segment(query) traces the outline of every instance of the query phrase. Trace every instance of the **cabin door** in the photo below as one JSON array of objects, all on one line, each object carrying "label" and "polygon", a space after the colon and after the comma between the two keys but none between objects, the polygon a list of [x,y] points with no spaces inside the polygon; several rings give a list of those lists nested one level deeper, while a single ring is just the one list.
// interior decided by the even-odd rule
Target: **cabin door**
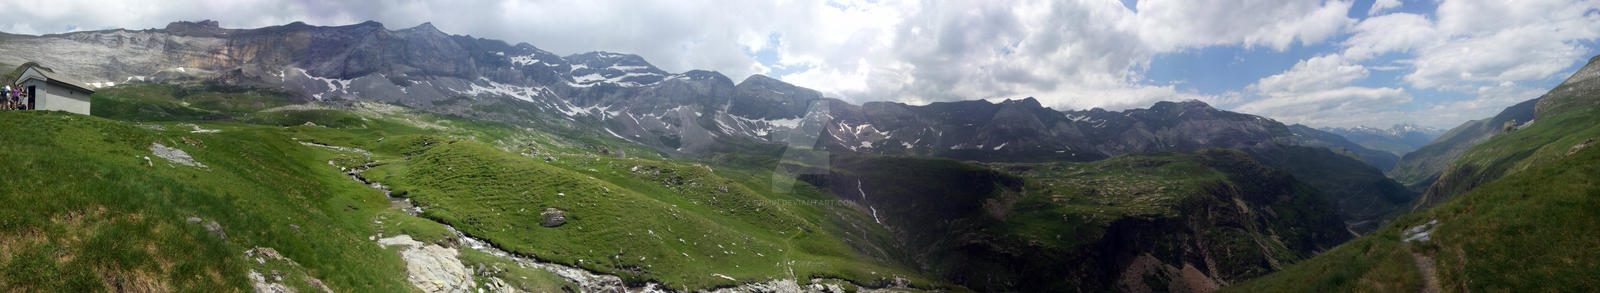
[{"label": "cabin door", "polygon": [[26,90],[28,97],[26,108],[29,110],[35,109],[36,105],[35,103],[37,95],[36,92],[36,86],[28,86]]}]

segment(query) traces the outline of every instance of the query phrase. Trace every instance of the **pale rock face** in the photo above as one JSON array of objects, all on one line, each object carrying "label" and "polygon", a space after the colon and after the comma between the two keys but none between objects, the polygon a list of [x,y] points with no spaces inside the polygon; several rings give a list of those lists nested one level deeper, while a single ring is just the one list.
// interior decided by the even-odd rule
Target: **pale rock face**
[{"label": "pale rock face", "polygon": [[150,150],[153,154],[159,157],[178,164],[192,167],[207,168],[204,164],[197,162],[187,153],[180,149],[169,147],[160,143],[152,143]]},{"label": "pale rock face", "polygon": [[476,284],[473,281],[471,271],[462,264],[457,257],[459,253],[457,249],[447,248],[434,244],[427,244],[414,240],[407,234],[377,240],[380,245],[401,247],[400,254],[407,264],[408,281],[424,292],[472,292]]},{"label": "pale rock face", "polygon": [[270,280],[265,276],[251,269],[248,276],[256,293],[293,293],[297,291],[287,286],[283,283]]}]

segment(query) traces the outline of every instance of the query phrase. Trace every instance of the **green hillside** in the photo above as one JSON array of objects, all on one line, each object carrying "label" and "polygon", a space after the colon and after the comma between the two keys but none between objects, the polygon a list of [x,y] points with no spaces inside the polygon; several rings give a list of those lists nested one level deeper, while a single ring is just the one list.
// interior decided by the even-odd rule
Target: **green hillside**
[{"label": "green hillside", "polygon": [[[403,292],[415,290],[398,247],[377,245],[378,239],[403,234],[427,244],[455,247],[460,242],[445,224],[519,254],[545,261],[620,276],[633,287],[652,282],[682,291],[788,278],[807,283],[813,278],[836,278],[847,284],[878,287],[902,284],[925,287],[939,285],[901,266],[860,252],[867,237],[885,238],[882,228],[844,231],[843,225],[867,216],[842,206],[795,203],[823,202],[833,196],[801,185],[790,193],[771,193],[770,170],[748,169],[715,170],[692,162],[663,159],[653,152],[624,142],[586,137],[571,138],[512,126],[422,113],[384,104],[350,102],[300,103],[279,92],[199,86],[125,85],[101,90],[92,99],[98,117],[40,111],[0,112],[0,143],[0,182],[0,287],[32,291],[111,291],[139,288],[161,291],[248,291],[253,286],[278,284],[309,293],[323,285],[336,291]],[[467,267],[494,267],[471,277],[478,285],[499,282],[528,291],[575,290],[570,280],[463,247],[458,260]],[[395,208],[383,192],[351,179],[344,171],[366,165],[378,166],[362,174],[416,201],[425,211],[419,219]],[[544,229],[535,217],[545,206],[566,210],[566,225]],[[160,157],[171,147],[192,156],[193,166]],[[266,283],[251,280],[251,271],[267,277]],[[283,258],[262,257],[268,248]]]},{"label": "green hillside", "polygon": [[[506,152],[481,143],[413,137],[391,139],[379,145],[377,149],[402,151],[413,155],[382,161],[367,176],[394,187],[396,193],[416,200],[426,216],[456,226],[470,235],[486,238],[502,248],[546,260],[624,276],[627,281],[641,286],[645,281],[658,281],[673,287],[703,288],[738,284],[719,275],[739,280],[764,280],[777,276],[837,277],[882,287],[895,276],[915,279],[911,273],[858,257],[851,247],[825,231],[828,227],[798,214],[816,210],[794,209],[737,182],[714,175],[708,167],[588,154],[553,154],[553,162]],[[566,225],[552,228],[539,226],[545,207],[565,211]],[[812,192],[794,200],[826,200],[828,195]]]},{"label": "green hillside", "polygon": [[1397,181],[1414,190],[1422,190],[1433,184],[1445,170],[1449,168],[1452,162],[1473,147],[1490,139],[1503,131],[1506,124],[1512,122],[1525,123],[1534,118],[1534,108],[1540,99],[1532,99],[1507,107],[1495,116],[1490,118],[1470,121],[1450,130],[1425,146],[1403,156],[1394,169],[1387,173]]},{"label": "green hillside", "polygon": [[[292,134],[278,128],[233,124],[198,124],[221,132],[196,134],[177,124],[158,124],[168,130],[154,130],[119,121],[56,112],[0,111],[0,136],[5,137],[0,162],[0,204],[0,277],[0,287],[34,291],[92,291],[115,290],[234,291],[249,288],[248,272],[283,271],[292,287],[311,290],[311,277],[328,286],[345,290],[398,292],[410,290],[401,258],[366,239],[380,230],[371,221],[389,205],[382,194],[347,179],[325,162],[340,156],[305,147],[291,140]],[[271,248],[299,264],[294,266],[250,261],[242,252],[257,247]],[[177,164],[152,154],[153,143],[184,150],[205,168]],[[210,224],[221,229],[216,234],[207,230]],[[202,223],[188,222],[189,217],[198,218]]]},{"label": "green hillside", "polygon": [[[1437,198],[1437,205],[1400,218],[1389,226],[1283,271],[1233,288],[1229,291],[1248,292],[1348,291],[1412,292],[1429,286],[1447,291],[1544,291],[1567,292],[1586,291],[1600,285],[1600,253],[1595,249],[1600,239],[1584,234],[1600,228],[1600,176],[1600,152],[1592,145],[1600,133],[1600,106],[1567,111],[1477,146],[1453,163],[1454,171],[1434,186],[1460,192],[1457,196]],[[1405,241],[1416,236],[1428,231],[1429,240]]]}]

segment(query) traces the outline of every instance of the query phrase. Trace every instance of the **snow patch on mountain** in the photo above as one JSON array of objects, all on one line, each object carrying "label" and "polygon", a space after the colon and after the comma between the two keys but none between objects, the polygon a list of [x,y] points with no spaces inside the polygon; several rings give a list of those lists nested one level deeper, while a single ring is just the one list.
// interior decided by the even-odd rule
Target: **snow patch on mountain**
[{"label": "snow patch on mountain", "polygon": [[533,87],[504,84],[480,77],[478,81],[470,84],[470,88],[464,91],[458,92],[458,94],[469,96],[488,95],[498,95],[510,97],[529,102],[535,102],[537,97],[540,97],[546,94],[555,95],[545,87]]},{"label": "snow patch on mountain", "polygon": [[607,80],[607,78],[597,73],[586,74],[588,75],[576,76],[573,77],[574,82],[581,84],[585,84],[582,86],[590,86],[587,84],[593,83],[599,81]]},{"label": "snow patch on mountain", "polygon": [[607,68],[619,70],[625,72],[636,70],[647,70],[651,68],[647,66],[640,66],[618,65],[614,65]]},{"label": "snow patch on mountain", "polygon": [[509,58],[510,62],[518,66],[525,66],[537,64],[542,64],[546,66],[553,66],[556,64],[547,63],[542,60],[537,58],[536,55],[527,55],[525,56],[513,56]]},{"label": "snow patch on mountain", "polygon": [[312,95],[315,99],[320,100],[324,99],[324,94],[337,93],[349,94],[349,85],[351,80],[329,78],[313,76],[303,69],[294,68],[294,70],[301,74],[301,76],[309,80],[319,82],[326,86],[326,90]]}]

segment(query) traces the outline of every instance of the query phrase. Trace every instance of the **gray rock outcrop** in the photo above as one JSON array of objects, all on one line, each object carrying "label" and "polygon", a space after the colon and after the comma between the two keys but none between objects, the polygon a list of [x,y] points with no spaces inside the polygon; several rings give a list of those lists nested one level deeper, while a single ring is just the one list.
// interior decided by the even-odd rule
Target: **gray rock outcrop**
[{"label": "gray rock outcrop", "polygon": [[435,244],[427,244],[414,240],[408,235],[400,235],[394,237],[379,239],[378,243],[383,246],[397,246],[401,248],[400,254],[407,264],[407,279],[420,290],[424,292],[472,292],[476,284],[473,280],[471,272],[457,257],[459,253],[457,249],[443,247]]},{"label": "gray rock outcrop", "polygon": [[554,208],[547,208],[540,213],[543,219],[540,224],[542,227],[558,227],[564,225],[566,221],[566,217],[564,211]]}]

